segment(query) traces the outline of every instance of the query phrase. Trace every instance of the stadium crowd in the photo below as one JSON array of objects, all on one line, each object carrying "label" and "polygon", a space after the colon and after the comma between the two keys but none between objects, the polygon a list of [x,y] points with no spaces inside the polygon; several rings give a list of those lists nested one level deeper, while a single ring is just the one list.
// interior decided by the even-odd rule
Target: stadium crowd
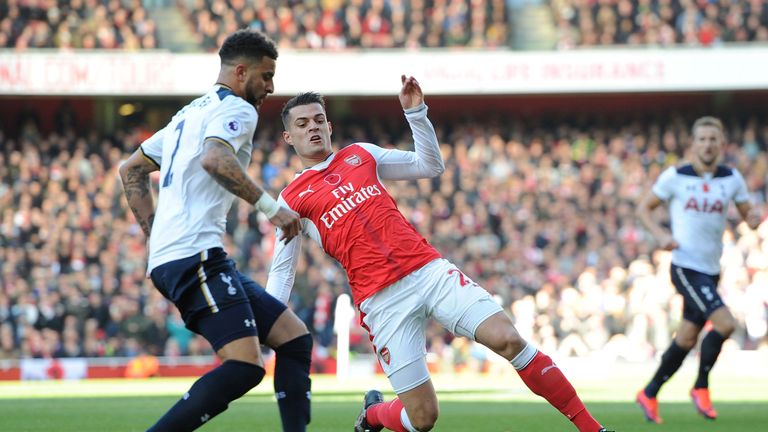
[{"label": "stadium crowd", "polygon": [[558,48],[622,45],[664,47],[673,45],[694,46],[715,46],[725,42],[768,42],[768,4],[761,0],[550,0],[558,34]]},{"label": "stadium crowd", "polygon": [[[434,118],[448,170],[438,179],[388,184],[407,218],[444,254],[499,299],[525,337],[551,353],[585,355],[593,352],[642,360],[667,345],[682,306],[668,278],[669,254],[658,250],[634,217],[634,203],[665,166],[680,162],[689,138],[690,117],[675,116],[662,120],[607,124],[561,121],[552,125],[535,125],[498,118],[475,121],[443,122]],[[118,164],[149,135],[141,128],[122,131],[110,137],[77,132],[75,115],[65,109],[57,115],[56,131],[41,133],[34,115],[19,116],[20,136],[6,136],[0,127],[0,358],[163,355],[211,354],[206,342],[185,329],[175,309],[145,279],[145,237],[127,209],[117,173]],[[768,268],[768,223],[755,233],[735,224],[726,236],[721,293],[739,321],[739,330],[730,343],[748,349],[765,346]],[[291,301],[299,316],[314,330],[320,358],[333,349],[333,310],[337,296],[349,290],[342,270],[317,247],[305,247]],[[740,168],[757,203],[765,211],[768,171],[768,121],[753,117],[727,119],[728,140],[724,161]],[[264,284],[274,239],[271,225],[251,208],[239,204],[230,212],[225,246],[242,270]],[[280,131],[269,125],[259,125],[253,162],[248,172],[277,193],[301,167],[297,157],[280,140]],[[403,121],[337,121],[334,131],[338,143],[362,140],[406,149],[411,137]],[[430,351],[460,366],[484,359],[487,354],[456,338],[430,328]],[[369,350],[367,334],[352,321],[352,345],[359,351]]]},{"label": "stadium crowd", "polygon": [[157,33],[156,24],[148,15],[140,0],[3,0],[0,4],[0,48],[12,47],[19,51],[42,48],[77,49],[118,49],[132,50],[157,48]]},{"label": "stadium crowd", "polygon": [[[510,46],[510,16],[514,1],[502,0],[338,0],[278,2],[267,0],[9,0],[0,3],[0,48],[11,47],[21,50],[32,48],[149,49],[158,47],[156,23],[150,18],[151,7],[175,5],[186,19],[202,51],[215,51],[226,35],[240,28],[248,27],[264,31],[283,48],[308,49],[462,47],[493,49]],[[626,45],[647,46],[714,46],[726,42],[768,42],[768,2],[756,0],[541,0],[542,5],[548,3],[557,36],[556,48]]]},{"label": "stadium crowd", "polygon": [[505,0],[461,0],[439,1],[417,0],[337,0],[298,2],[273,2],[265,0],[192,0],[188,6],[181,2],[182,7],[192,24],[204,49],[216,50],[224,36],[239,28],[248,27],[264,31],[282,47],[305,49],[382,48],[457,47],[492,48],[508,45],[508,31]]}]

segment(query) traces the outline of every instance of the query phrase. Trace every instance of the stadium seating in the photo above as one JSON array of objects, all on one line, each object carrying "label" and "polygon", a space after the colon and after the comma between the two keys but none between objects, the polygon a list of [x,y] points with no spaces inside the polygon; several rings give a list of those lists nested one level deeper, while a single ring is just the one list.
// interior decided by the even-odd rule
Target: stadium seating
[{"label": "stadium seating", "polygon": [[77,49],[121,49],[132,50],[157,48],[157,34],[155,22],[149,18],[141,0],[124,1],[116,0],[109,1],[95,0],[42,0],[38,1],[8,0],[0,3],[0,48],[10,47],[20,51],[42,48]]},{"label": "stadium seating", "polygon": [[[262,0],[183,0],[171,1],[43,0],[33,2],[10,0],[0,5],[0,47],[11,47],[21,50],[38,48],[85,49],[177,49],[172,42],[162,46],[153,16],[154,11],[164,6],[173,6],[186,20],[188,30],[176,22],[164,22],[170,33],[188,32],[194,40],[197,51],[215,51],[225,35],[239,28],[254,28],[267,32],[282,48],[335,50],[354,48],[413,48],[464,47],[489,49],[526,46],[514,32],[516,26],[534,25],[542,32],[547,28],[553,28],[552,35],[542,33],[544,46],[566,48],[625,45],[662,47],[675,45],[690,46],[715,46],[725,43],[768,42],[768,4],[762,1],[660,0],[555,0],[544,1],[464,0],[436,1],[419,0],[367,1],[343,0],[275,3]],[[537,7],[543,7],[537,21],[526,23],[526,12]]]},{"label": "stadium seating", "polygon": [[507,45],[507,21],[505,0],[455,0],[447,2],[434,2],[422,0],[397,0],[393,1],[375,0],[368,2],[344,0],[332,1],[273,3],[263,1],[227,0],[197,0],[186,6],[182,3],[183,10],[199,37],[199,41],[205,50],[216,50],[222,36],[236,28],[249,27],[267,32],[281,47],[305,49],[382,48],[454,47],[494,48]]},{"label": "stadium seating", "polygon": [[733,42],[768,42],[768,4],[762,1],[667,0],[549,0],[558,31],[558,47],[562,49],[577,47],[624,45],[668,47],[674,45],[697,46],[712,46]]}]

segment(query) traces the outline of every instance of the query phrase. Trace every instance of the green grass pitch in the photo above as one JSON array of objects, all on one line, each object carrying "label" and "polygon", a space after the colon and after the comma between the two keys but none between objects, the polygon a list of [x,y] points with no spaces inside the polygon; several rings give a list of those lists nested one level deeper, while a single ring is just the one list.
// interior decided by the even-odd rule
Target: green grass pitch
[{"label": "green grass pitch", "polygon": [[[142,431],[163,414],[190,385],[192,379],[152,379],[148,380],[92,380],[73,382],[22,382],[0,383],[0,431],[96,431],[103,432]],[[768,376],[748,377],[713,373],[712,384],[713,399],[720,415],[717,421],[708,421],[697,415],[687,397],[687,391],[693,378],[691,370],[685,371],[671,381],[660,394],[661,413],[666,423],[658,425],[647,424],[633,401],[634,394],[648,376],[649,368],[642,368],[642,372],[599,380],[581,378],[572,381],[593,414],[607,426],[621,432],[649,431],[668,432],[768,431]],[[442,413],[434,430],[448,432],[505,431],[575,431],[570,423],[541,399],[531,395],[516,375],[489,375],[434,376]],[[388,383],[383,377],[355,378],[339,383],[334,377],[314,376],[313,381],[313,419],[308,431],[327,432],[350,431],[360,408],[363,391],[373,387],[389,390]],[[280,432],[279,419],[276,404],[271,394],[271,383],[268,379],[248,395],[230,405],[229,409],[206,425],[201,431],[258,431]]]}]

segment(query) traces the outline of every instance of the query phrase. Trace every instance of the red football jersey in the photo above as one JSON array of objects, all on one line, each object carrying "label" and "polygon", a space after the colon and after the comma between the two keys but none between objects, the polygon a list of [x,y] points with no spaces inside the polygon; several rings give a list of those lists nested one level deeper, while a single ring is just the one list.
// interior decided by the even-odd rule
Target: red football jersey
[{"label": "red football jersey", "polygon": [[396,203],[382,184],[377,173],[377,162],[374,156],[360,145],[355,144],[335,153],[325,168],[305,170],[281,193],[281,197],[289,207],[306,220],[305,229],[310,237],[316,232],[318,242],[328,254],[337,260],[346,270],[355,303],[358,304],[375,292],[393,283],[429,262],[440,257],[439,253],[420,235],[398,210]]},{"label": "red football jersey", "polygon": [[[413,133],[415,151],[384,149],[370,143],[356,143],[328,156],[326,160],[301,172],[281,193],[277,201],[301,215],[302,232],[315,241],[346,270],[355,303],[359,304],[376,292],[388,286],[440,256],[438,252],[423,238],[398,210],[396,203],[380,180],[402,180],[434,177],[443,172],[444,166],[434,129],[427,117],[427,108],[424,104],[404,112]],[[287,244],[276,242],[266,290],[286,304],[293,284],[303,236],[297,236]]]}]

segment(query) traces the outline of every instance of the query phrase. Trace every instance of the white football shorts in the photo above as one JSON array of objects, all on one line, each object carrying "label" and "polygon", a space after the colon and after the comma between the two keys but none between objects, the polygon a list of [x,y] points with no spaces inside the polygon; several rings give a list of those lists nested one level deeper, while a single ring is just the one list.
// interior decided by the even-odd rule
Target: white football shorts
[{"label": "white football shorts", "polygon": [[429,377],[426,361],[426,340],[425,331],[428,318],[433,318],[453,334],[474,340],[475,332],[478,326],[492,315],[502,311],[501,307],[493,300],[487,291],[463,274],[455,265],[444,259],[436,259],[366,299],[360,305],[362,325],[369,332],[379,361],[397,394],[410,390],[427,381]]}]

